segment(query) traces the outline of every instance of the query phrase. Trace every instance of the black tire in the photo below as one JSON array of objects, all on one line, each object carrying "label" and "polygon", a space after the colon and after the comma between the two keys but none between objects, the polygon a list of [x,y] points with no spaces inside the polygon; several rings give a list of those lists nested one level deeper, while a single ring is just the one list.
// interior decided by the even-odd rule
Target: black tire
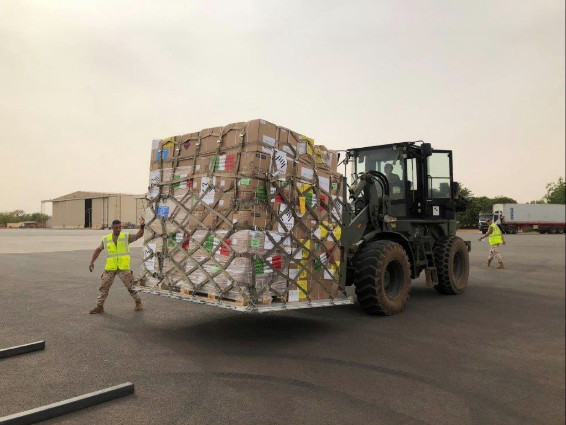
[{"label": "black tire", "polygon": [[553,227],[551,227],[548,232],[550,234],[556,234],[557,232],[557,228]]},{"label": "black tire", "polygon": [[469,274],[469,255],[467,246],[461,238],[457,237],[447,237],[437,241],[434,250],[434,257],[437,270],[438,282],[434,289],[443,294],[455,295],[463,293],[467,285]]},{"label": "black tire", "polygon": [[382,240],[370,242],[364,245],[356,255],[354,260],[355,268],[355,290],[359,304],[368,314],[389,315],[398,314],[404,310],[410,294],[410,264],[406,253],[402,246],[394,242]]}]

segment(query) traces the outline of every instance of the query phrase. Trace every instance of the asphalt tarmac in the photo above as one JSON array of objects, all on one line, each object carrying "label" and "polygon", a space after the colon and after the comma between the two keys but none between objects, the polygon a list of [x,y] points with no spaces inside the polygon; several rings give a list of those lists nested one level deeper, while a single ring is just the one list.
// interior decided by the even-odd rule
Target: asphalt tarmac
[{"label": "asphalt tarmac", "polygon": [[[32,231],[0,231],[0,332],[0,349],[43,339],[47,340],[46,350],[0,360],[0,417],[130,381],[136,384],[135,394],[43,423],[48,424],[358,424],[564,424],[565,413],[565,235],[510,234],[502,251],[506,270],[487,269],[483,263],[488,251],[487,241],[477,242],[478,232],[460,234],[472,242],[470,282],[464,295],[443,297],[425,286],[423,277],[414,282],[408,307],[402,314],[391,317],[371,317],[362,312],[358,305],[264,314],[246,314],[142,294],[145,311],[133,312],[134,304],[119,280],[114,283],[103,315],[88,315],[95,302],[104,259],[99,259],[94,273],[88,273],[88,262],[100,234],[77,231],[69,234]],[[133,264],[139,263],[142,251],[133,247]],[[18,254],[5,254],[15,242]],[[69,236],[73,242],[66,243],[60,236]]]}]

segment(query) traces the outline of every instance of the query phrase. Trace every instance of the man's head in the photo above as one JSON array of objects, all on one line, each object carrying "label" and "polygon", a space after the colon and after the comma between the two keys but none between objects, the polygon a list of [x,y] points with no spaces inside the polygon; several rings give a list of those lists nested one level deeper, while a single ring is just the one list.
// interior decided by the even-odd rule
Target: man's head
[{"label": "man's head", "polygon": [[492,219],[490,218],[486,218],[486,222],[489,226],[492,222]]},{"label": "man's head", "polygon": [[384,166],[384,170],[387,175],[391,174],[393,170],[393,166],[389,163]]},{"label": "man's head", "polygon": [[112,228],[113,234],[118,237],[121,231],[121,221],[116,219],[112,221]]}]

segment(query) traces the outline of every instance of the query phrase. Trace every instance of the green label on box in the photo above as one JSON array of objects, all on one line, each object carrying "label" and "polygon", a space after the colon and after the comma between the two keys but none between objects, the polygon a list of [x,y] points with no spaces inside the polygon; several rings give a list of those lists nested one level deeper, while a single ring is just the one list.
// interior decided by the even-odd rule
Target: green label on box
[{"label": "green label on box", "polygon": [[338,188],[338,183],[332,183],[332,186],[333,190],[337,190]]},{"label": "green label on box", "polygon": [[[173,176],[173,180],[179,180],[181,179],[181,175],[174,174]],[[173,190],[174,189],[178,189],[180,187],[180,183],[179,182],[172,185]]]},{"label": "green label on box", "polygon": [[311,209],[313,206],[313,194],[310,192],[309,192],[305,194],[306,200],[306,202],[309,206]]},{"label": "green label on box", "polygon": [[259,186],[257,189],[256,195],[257,199],[264,202],[267,201],[267,197],[266,188],[265,186]]},{"label": "green label on box", "polygon": [[320,260],[319,259],[315,259],[314,266],[314,270],[316,271],[320,271],[322,267],[322,264]]},{"label": "green label on box", "polygon": [[213,251],[214,243],[214,237],[212,236],[210,236],[205,240],[203,245],[206,251],[210,253],[211,252]]},{"label": "green label on box", "polygon": [[263,274],[264,272],[264,265],[262,260],[258,259],[259,260],[254,260],[254,273],[257,275]]},{"label": "green label on box", "polygon": [[240,179],[240,185],[250,185],[251,179],[249,178],[244,178]]},{"label": "green label on box", "polygon": [[212,156],[210,159],[209,165],[209,169],[214,172],[215,172],[219,171],[219,167],[220,163],[219,156]]},{"label": "green label on box", "polygon": [[257,238],[253,237],[252,239],[251,237],[250,243],[251,247],[255,248],[259,248],[260,246],[260,238]]}]

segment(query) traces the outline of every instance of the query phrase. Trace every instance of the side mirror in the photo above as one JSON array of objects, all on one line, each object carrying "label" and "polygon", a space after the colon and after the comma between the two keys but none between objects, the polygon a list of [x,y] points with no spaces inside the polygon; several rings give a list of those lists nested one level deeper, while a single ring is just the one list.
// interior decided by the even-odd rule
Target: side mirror
[{"label": "side mirror", "polygon": [[421,146],[421,153],[423,157],[428,157],[432,155],[432,147],[430,143],[422,143]]}]

